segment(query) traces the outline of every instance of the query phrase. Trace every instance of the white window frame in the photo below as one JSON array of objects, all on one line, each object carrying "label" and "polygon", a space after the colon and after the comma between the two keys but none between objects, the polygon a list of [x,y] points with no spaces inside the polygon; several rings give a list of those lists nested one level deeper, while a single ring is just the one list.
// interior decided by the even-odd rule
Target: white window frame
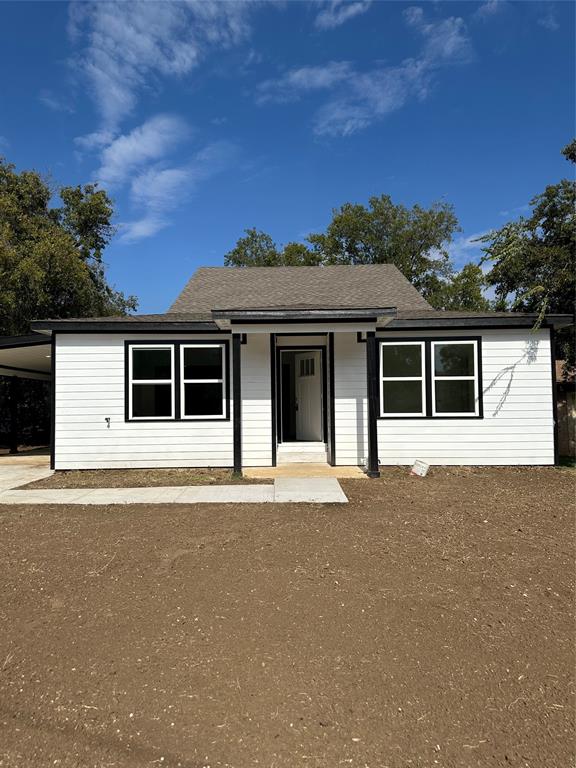
[{"label": "white window frame", "polygon": [[[226,344],[217,342],[212,344],[186,343],[181,343],[180,348],[180,418],[183,420],[194,420],[198,421],[207,420],[227,420],[227,401],[226,390],[227,386],[226,379],[227,372],[226,359]],[[185,384],[217,384],[221,384],[222,392],[222,410],[221,414],[185,415]],[[222,379],[187,379],[184,375],[184,354],[185,350],[190,348],[195,349],[206,349],[219,348],[221,352]]]},{"label": "white window frame", "polygon": [[[432,403],[432,415],[439,418],[446,417],[468,417],[479,416],[480,399],[479,396],[478,353],[478,342],[475,340],[452,339],[454,340],[435,341],[431,341],[431,359],[430,363],[431,373]],[[463,376],[437,376],[435,373],[435,349],[437,345],[456,345],[473,345],[473,351],[474,371],[473,375]],[[437,412],[436,407],[436,381],[474,381],[474,411],[464,412]]]},{"label": "white window frame", "polygon": [[[426,388],[425,341],[390,341],[380,341],[380,418],[426,418]],[[422,405],[422,412],[394,413],[386,412],[384,406],[384,381],[421,381]],[[383,363],[383,348],[390,345],[397,346],[416,346],[420,347],[421,353],[421,375],[412,377],[384,376]]]},{"label": "white window frame", "polygon": [[[145,344],[135,343],[128,346],[129,353],[128,358],[129,371],[128,376],[128,385],[129,421],[166,421],[175,419],[175,356],[173,344]],[[153,384],[170,385],[171,389],[171,416],[133,416],[133,385]],[[133,350],[151,350],[166,349],[170,350],[171,358],[171,379],[133,379]]]}]

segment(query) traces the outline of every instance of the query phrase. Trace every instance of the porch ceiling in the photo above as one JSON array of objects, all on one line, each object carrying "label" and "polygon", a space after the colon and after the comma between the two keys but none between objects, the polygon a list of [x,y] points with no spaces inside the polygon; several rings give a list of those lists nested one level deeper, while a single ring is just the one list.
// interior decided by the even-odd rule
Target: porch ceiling
[{"label": "porch ceiling", "polygon": [[0,375],[43,380],[50,380],[51,366],[51,342],[44,337],[37,336],[7,337],[0,337]]}]

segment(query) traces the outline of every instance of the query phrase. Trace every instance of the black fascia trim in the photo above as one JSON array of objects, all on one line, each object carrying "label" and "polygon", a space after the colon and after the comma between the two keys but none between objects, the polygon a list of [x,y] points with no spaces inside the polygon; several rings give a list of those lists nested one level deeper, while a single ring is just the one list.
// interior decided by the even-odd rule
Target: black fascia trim
[{"label": "black fascia trim", "polygon": [[[0,362],[0,370],[7,370],[17,372],[37,374],[43,376],[50,377],[50,371],[42,371],[6,365]],[[10,376],[10,373],[5,375]],[[1,376],[5,374],[0,373]]]},{"label": "black fascia trim", "polygon": [[249,320],[259,322],[263,320],[320,318],[359,318],[383,316],[395,316],[397,312],[397,307],[368,307],[362,308],[320,308],[300,309],[296,308],[290,309],[275,309],[271,308],[263,309],[212,309],[212,317],[216,319],[225,319],[241,321]]},{"label": "black fascia trim", "polygon": [[62,325],[54,323],[46,324],[40,321],[33,321],[30,326],[39,330],[56,330],[60,333],[86,333],[103,332],[112,334],[119,333],[172,333],[176,332],[189,333],[217,333],[230,335],[232,331],[219,329],[214,322],[201,323],[151,322],[117,322],[113,323],[95,322],[75,323],[64,321]]},{"label": "black fascia trim", "polygon": [[49,346],[51,342],[50,337],[45,336],[43,337],[38,334],[34,336],[8,337],[0,337],[0,349],[8,349],[42,345]]},{"label": "black fascia trim", "polygon": [[335,466],[336,462],[336,444],[335,421],[335,379],[334,356],[334,332],[329,332],[328,337],[328,361],[329,383],[329,462],[331,466]]},{"label": "black fascia trim", "polygon": [[[284,324],[307,323],[305,324],[324,323],[359,323],[374,324],[377,320],[377,315],[372,316],[360,317],[344,317],[338,316],[307,318],[300,317],[294,318],[281,318],[243,319],[240,321],[235,321],[240,325],[251,325],[274,324],[280,325]],[[288,333],[287,335],[306,335],[298,333]],[[318,335],[322,332],[309,334],[312,335]]]},{"label": "black fascia trim", "polygon": [[[377,338],[378,346],[378,366],[380,359],[380,349],[382,342],[393,343],[412,342],[423,342],[425,359],[425,383],[426,415],[414,416],[381,416],[380,389],[380,381],[378,381],[378,407],[377,412],[379,421],[407,421],[477,420],[484,419],[483,397],[482,346],[482,336],[465,336],[440,336],[426,337],[404,336],[387,339]],[[478,403],[478,414],[455,416],[432,415],[432,367],[431,342],[448,342],[446,341],[477,342],[477,353],[476,366],[479,398]]]},{"label": "black fascia trim", "polygon": [[559,465],[559,432],[558,415],[557,392],[556,369],[555,346],[555,332],[554,328],[550,328],[550,345],[551,367],[552,395],[553,436],[554,452],[554,465]]},{"label": "black fascia trim", "polygon": [[275,357],[276,335],[272,333],[270,335],[270,374],[271,396],[271,461],[273,467],[277,466],[277,415],[276,392],[276,361]]},{"label": "black fascia trim", "polygon": [[[402,319],[395,319],[385,326],[376,327],[377,332],[404,330],[414,330],[418,331],[429,330],[436,330],[465,329],[469,330],[485,328],[502,330],[507,329],[518,329],[533,328],[536,318],[528,318],[524,321],[518,318],[511,318],[509,323],[505,318],[443,318],[406,320]],[[544,329],[550,327],[550,323],[546,322],[539,326]]]},{"label": "black fascia trim", "polygon": [[281,337],[305,337],[312,336],[310,337],[319,336],[327,336],[329,332],[327,331],[305,332],[299,332],[291,332],[277,333],[273,334],[276,338]]},{"label": "black fascia trim", "polygon": [[232,352],[233,404],[233,474],[240,474],[242,471],[242,416],[241,393],[241,351],[242,339],[241,334],[233,334],[232,339]]},{"label": "black fascia trim", "polygon": [[[160,339],[147,340],[139,339],[126,339],[124,343],[124,421],[131,424],[148,423],[173,423],[177,422],[190,424],[199,423],[224,423],[230,421],[230,339],[217,340],[195,339],[176,340]],[[129,371],[128,358],[130,345],[152,346],[158,344],[174,346],[175,386],[175,418],[147,419],[129,419]],[[181,413],[180,390],[180,346],[190,344],[224,344],[225,390],[226,413],[224,418],[182,418]]]},{"label": "black fascia trim", "polygon": [[327,397],[327,352],[326,345],[285,345],[283,346],[276,346],[277,364],[276,363],[277,379],[279,383],[279,395],[277,399],[278,405],[277,419],[279,426],[279,443],[283,443],[282,426],[282,404],[281,381],[281,371],[280,367],[281,353],[284,351],[295,351],[320,350],[322,357],[322,385],[323,389],[322,406],[323,442],[329,443],[328,426]]},{"label": "black fascia trim", "polygon": [[50,469],[55,471],[55,453],[56,437],[55,433],[56,423],[56,333],[54,332],[51,337],[50,341],[51,351],[51,389],[50,398],[51,402],[50,425]]}]

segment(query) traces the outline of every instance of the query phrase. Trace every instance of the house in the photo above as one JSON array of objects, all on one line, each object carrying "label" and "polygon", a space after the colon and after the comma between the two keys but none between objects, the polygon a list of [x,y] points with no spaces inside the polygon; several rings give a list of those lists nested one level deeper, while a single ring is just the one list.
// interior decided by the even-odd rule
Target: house
[{"label": "house", "polygon": [[36,321],[31,326],[35,333],[22,347],[0,350],[0,373],[19,354],[27,369],[51,376],[53,383],[52,465],[57,469],[183,467],[233,467],[272,466],[292,461],[320,461],[335,465],[362,465],[370,476],[377,476],[381,465],[411,464],[416,458],[440,465],[543,465],[556,463],[557,450],[554,395],[553,330],[571,322],[567,316],[548,316],[536,331],[534,314],[435,311],[392,264],[362,266],[218,268],[198,269],[166,314]]}]

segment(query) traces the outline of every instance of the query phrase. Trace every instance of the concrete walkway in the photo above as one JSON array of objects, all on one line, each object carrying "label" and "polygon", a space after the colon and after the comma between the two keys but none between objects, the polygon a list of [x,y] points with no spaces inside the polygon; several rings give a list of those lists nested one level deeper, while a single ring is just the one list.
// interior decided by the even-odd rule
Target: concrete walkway
[{"label": "concrete walkway", "polygon": [[314,478],[277,478],[273,485],[261,484],[170,487],[122,488],[102,489],[76,489],[0,490],[0,504],[77,504],[81,505],[90,504],[108,505],[113,504],[172,504],[219,503],[347,503],[348,500],[336,478],[324,477]]},{"label": "concrete walkway", "polygon": [[0,492],[6,490],[15,488],[49,476],[54,473],[49,467],[49,457],[44,455],[20,455],[4,455],[0,456]]}]

